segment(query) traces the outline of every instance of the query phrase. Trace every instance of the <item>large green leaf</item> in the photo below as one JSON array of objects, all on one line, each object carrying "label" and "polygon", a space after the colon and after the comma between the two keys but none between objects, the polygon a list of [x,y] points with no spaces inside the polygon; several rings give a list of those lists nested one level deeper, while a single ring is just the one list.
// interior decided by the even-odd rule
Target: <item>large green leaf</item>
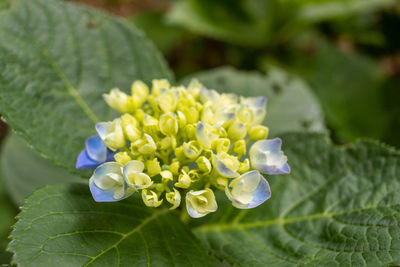
[{"label": "large green leaf", "polygon": [[209,219],[208,223],[194,228],[195,233],[216,256],[241,266],[400,266],[400,172],[400,153],[374,142],[359,142],[344,148],[332,146],[323,134],[289,134],[282,137],[284,141],[284,149],[287,154],[292,170],[291,175],[267,177],[271,184],[272,198],[259,207],[249,210],[238,210],[226,201],[219,201],[219,210]]},{"label": "large green leaf", "polygon": [[330,0],[294,0],[289,1],[275,0],[222,0],[218,1],[208,0],[180,0],[175,2],[168,16],[169,21],[195,32],[217,39],[238,44],[252,46],[263,46],[266,44],[275,44],[280,41],[284,40],[311,23],[317,22],[334,18],[341,16],[348,16],[371,11],[378,10],[384,7],[393,6],[397,0],[338,0],[334,1]]},{"label": "large green leaf", "polygon": [[78,6],[74,4],[53,0],[15,0],[12,9],[1,14],[0,21],[0,112],[11,126],[16,131],[35,149],[56,163],[74,171],[76,157],[84,146],[84,140],[95,133],[94,123],[100,120],[108,120],[112,118],[112,113],[100,96],[115,86],[127,92],[135,79],[141,79],[148,83],[154,78],[171,77],[170,73],[158,52],[142,33],[129,24],[98,11]]},{"label": "large green leaf", "polygon": [[82,179],[69,173],[64,169],[55,165],[50,161],[42,157],[36,152],[28,147],[25,142],[15,135],[12,135],[7,138],[0,154],[0,159],[2,174],[8,189],[15,203],[19,205],[22,204],[22,199],[29,195],[34,190],[44,185],[65,182],[78,182]]},{"label": "large green leaf", "polygon": [[344,52],[317,35],[310,34],[296,40],[292,46],[293,51],[301,51],[301,53],[296,53],[292,62],[288,63],[289,68],[309,82],[315,93],[318,97],[326,115],[327,123],[334,131],[336,139],[342,141],[346,141],[353,140],[358,137],[372,137],[378,139],[382,137],[388,125],[388,121],[389,117],[385,110],[381,85],[383,80],[383,76],[379,68],[378,64],[367,57],[353,52]]},{"label": "large green leaf", "polygon": [[14,254],[14,262],[21,266],[47,266],[55,263],[59,266],[202,266],[208,266],[209,258],[206,251],[200,243],[174,213],[166,209],[153,209],[145,207],[139,197],[132,197],[126,200],[115,203],[97,203],[92,199],[87,185],[72,184],[66,185],[61,184],[43,187],[26,199],[11,236],[13,240],[8,247]]},{"label": "large green leaf", "polygon": [[320,107],[316,99],[307,85],[299,79],[279,69],[272,67],[268,69],[267,76],[256,72],[252,72],[238,71],[228,67],[220,68],[194,74],[184,79],[183,82],[188,83],[192,77],[198,78],[206,87],[215,89],[219,91],[235,93],[245,96],[266,96],[268,100],[267,105],[267,114],[265,123],[270,129],[271,134],[275,136],[283,132],[294,131],[324,131],[323,115]]}]

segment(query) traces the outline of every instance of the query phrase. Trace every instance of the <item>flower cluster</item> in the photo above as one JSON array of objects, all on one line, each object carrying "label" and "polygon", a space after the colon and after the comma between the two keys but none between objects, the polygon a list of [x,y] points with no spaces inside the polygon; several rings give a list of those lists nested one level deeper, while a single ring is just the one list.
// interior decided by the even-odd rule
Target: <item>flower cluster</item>
[{"label": "flower cluster", "polygon": [[235,207],[243,209],[256,207],[271,197],[269,184],[261,174],[288,174],[290,170],[286,157],[281,150],[281,142],[279,138],[267,139],[269,129],[261,124],[266,114],[266,97],[239,97],[233,94],[221,94],[213,90],[208,90],[196,80],[192,80],[187,88],[183,86],[174,87],[166,80],[153,80],[151,93],[146,84],[140,81],[133,82],[130,96],[116,88],[103,96],[107,104],[122,115],[110,122],[101,122],[96,125],[97,135],[87,139],[85,148],[78,157],[76,167],[80,169],[96,168],[89,182],[89,186],[94,199],[99,202],[120,200],[140,191],[145,206],[159,207],[165,199],[173,210],[179,207],[184,195],[187,211],[191,217],[201,217],[217,210],[217,203],[212,188],[224,191]]}]

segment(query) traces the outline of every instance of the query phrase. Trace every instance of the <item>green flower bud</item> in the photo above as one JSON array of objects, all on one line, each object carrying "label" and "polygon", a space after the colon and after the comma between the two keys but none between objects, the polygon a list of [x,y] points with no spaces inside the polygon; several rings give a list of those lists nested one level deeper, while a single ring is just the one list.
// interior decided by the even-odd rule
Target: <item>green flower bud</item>
[{"label": "green flower bud", "polygon": [[202,156],[196,160],[196,162],[199,168],[199,170],[205,174],[209,174],[211,172],[212,166],[210,162],[206,157]]},{"label": "green flower bud", "polygon": [[257,125],[250,128],[249,133],[250,139],[253,140],[257,141],[258,140],[262,140],[267,138],[269,132],[269,128],[261,125]]},{"label": "green flower bud", "polygon": [[157,158],[155,158],[151,160],[147,160],[146,163],[147,172],[150,177],[152,177],[160,173],[161,171],[160,163],[159,162]]},{"label": "green flower bud", "polygon": [[191,184],[191,180],[188,174],[183,170],[182,169],[182,173],[179,175],[178,182],[174,185],[175,187],[184,188],[184,189],[189,188]]},{"label": "green flower bud", "polygon": [[166,194],[166,199],[169,203],[173,205],[170,209],[171,210],[175,209],[180,206],[181,200],[181,195],[178,190],[177,191],[174,187],[174,192],[170,192]]},{"label": "green flower bud", "polygon": [[161,205],[163,201],[164,200],[158,200],[158,196],[154,191],[150,190],[143,189],[142,192],[142,199],[145,205],[149,207],[157,207]]},{"label": "green flower bud", "polygon": [[134,82],[131,87],[131,92],[134,105],[137,109],[139,107],[146,101],[149,94],[149,89],[147,85],[143,82],[138,80]]},{"label": "green flower bud", "polygon": [[124,165],[130,161],[131,161],[131,157],[129,156],[127,152],[120,152],[114,155],[114,157],[115,161],[123,165]]},{"label": "green flower bud", "polygon": [[111,90],[109,94],[103,94],[103,97],[106,103],[111,107],[121,113],[126,113],[130,111],[133,111],[134,109],[133,99],[125,93],[116,88]]},{"label": "green flower bud", "polygon": [[177,134],[178,132],[178,121],[175,114],[170,112],[168,113],[164,113],[164,114],[160,116],[159,124],[160,132],[167,136],[173,136]]}]

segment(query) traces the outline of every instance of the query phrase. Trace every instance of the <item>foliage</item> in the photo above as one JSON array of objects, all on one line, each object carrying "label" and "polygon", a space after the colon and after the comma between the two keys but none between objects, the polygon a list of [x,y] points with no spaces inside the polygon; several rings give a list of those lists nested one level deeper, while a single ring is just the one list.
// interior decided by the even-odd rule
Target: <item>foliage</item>
[{"label": "foliage", "polygon": [[[102,94],[115,87],[127,92],[133,80],[140,79],[147,83],[156,78],[174,78],[157,50],[138,29],[126,22],[92,9],[57,0],[28,0],[0,1],[0,114],[25,142],[15,135],[8,138],[2,150],[1,169],[8,190],[16,204],[40,185],[63,181],[63,184],[49,185],[36,190],[25,199],[12,233],[8,249],[14,254],[13,263],[23,266],[44,266],[55,262],[60,266],[98,265],[197,266],[344,266],[377,266],[400,265],[400,197],[400,152],[374,141],[361,141],[342,147],[334,146],[327,136],[319,99],[329,125],[341,140],[358,137],[367,131],[375,137],[385,136],[396,115],[383,108],[386,99],[380,94],[385,77],[368,58],[338,50],[317,34],[286,43],[283,66],[306,78],[310,86],[299,78],[271,65],[271,59],[261,50],[253,50],[266,73],[238,71],[227,67],[192,74],[181,81],[196,77],[207,86],[225,92],[233,92],[246,96],[262,95],[268,98],[268,112],[266,125],[271,126],[272,136],[280,135],[292,172],[287,176],[266,177],[272,189],[272,198],[256,209],[237,210],[223,197],[217,196],[219,212],[192,221],[179,210],[170,211],[165,204],[157,209],[150,209],[142,204],[138,193],[120,202],[94,203],[87,184],[88,172],[77,172],[74,165],[85,139],[95,133],[94,124],[100,120],[109,120],[117,116],[102,102]],[[311,23],[393,4],[392,0],[294,1],[213,1],[211,10],[209,1],[177,1],[169,19],[214,38],[252,47],[258,47],[283,42]],[[7,198],[5,187],[0,184],[0,238],[5,241],[15,212]],[[159,46],[164,52],[172,49],[168,39],[157,35],[167,30],[161,26],[152,37],[167,45]],[[150,25],[161,18],[155,15],[151,20],[138,17],[134,20],[137,25]],[[371,129],[368,119],[377,121],[377,128]],[[298,54],[311,41],[312,49]],[[181,32],[177,30],[173,35],[179,41]],[[390,105],[395,106],[395,96]]]},{"label": "foliage", "polygon": [[35,1],[19,0],[11,10],[0,17],[0,85],[0,112],[7,123],[32,146],[57,164],[75,172],[75,159],[87,137],[94,134],[93,122],[110,119],[112,115],[111,110],[101,103],[101,94],[109,91],[111,87],[119,87],[123,90],[127,90],[134,79],[141,79],[147,82],[154,78],[172,77],[158,51],[144,37],[142,33],[119,20],[97,11],[57,1]]},{"label": "foliage", "polygon": [[[352,0],[322,1],[307,0],[307,1],[262,0],[258,1],[248,0],[226,0],[217,2],[210,0],[180,0],[175,3],[168,17],[171,22],[196,32],[221,40],[243,45],[260,46],[273,43],[277,43],[290,37],[295,33],[303,29],[311,23],[322,21],[341,16],[346,16],[387,6],[391,6],[396,2],[393,0]],[[212,9],[208,8],[213,5]]]},{"label": "foliage", "polygon": [[[64,169],[55,165],[50,161],[42,157],[36,152],[28,147],[23,140],[14,135],[8,137],[3,145],[0,161],[4,181],[7,185],[7,188],[13,199],[17,205],[21,205],[23,199],[36,189],[44,185],[65,182],[82,182],[82,180],[75,176],[69,173]],[[24,166],[21,168],[21,163]]]},{"label": "foliage", "polygon": [[[290,134],[283,137],[292,168],[292,175],[273,178],[269,177],[273,190],[273,198],[257,209],[239,211],[220,198],[218,202],[221,210],[193,230],[205,247],[219,258],[240,266],[291,266],[297,265],[320,266],[372,266],[395,265],[400,263],[400,231],[398,227],[400,199],[397,195],[400,185],[398,181],[400,153],[374,142],[359,142],[346,148],[337,148],[327,142],[326,136],[318,134]],[[152,265],[172,265],[175,261],[183,265],[204,265],[207,261],[207,255],[184,225],[179,222],[173,212],[165,209],[151,211],[133,198],[118,203],[94,204],[85,185],[55,185],[40,189],[27,199],[12,236],[13,240],[9,248],[16,254],[15,262],[24,265],[29,262],[35,265],[62,259],[60,266],[68,265],[113,264],[120,262],[122,267],[133,262],[140,264],[150,260]]]}]

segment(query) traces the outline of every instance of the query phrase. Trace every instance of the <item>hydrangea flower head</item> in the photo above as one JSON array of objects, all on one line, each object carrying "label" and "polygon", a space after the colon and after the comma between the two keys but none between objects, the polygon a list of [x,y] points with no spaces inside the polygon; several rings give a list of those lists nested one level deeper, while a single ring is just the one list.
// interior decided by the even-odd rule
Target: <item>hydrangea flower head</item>
[{"label": "hydrangea flower head", "polygon": [[151,89],[141,81],[136,81],[132,84],[130,96],[116,88],[104,96],[105,102],[122,115],[112,121],[98,123],[95,127],[98,135],[88,138],[85,148],[78,157],[76,167],[80,169],[96,169],[88,184],[96,202],[118,201],[135,194],[140,194],[145,205],[149,207],[158,207],[163,204],[175,209],[185,206],[189,215],[195,218],[201,217],[217,210],[218,206],[214,193],[215,189],[223,191],[235,207],[242,209],[254,208],[269,199],[271,195],[269,184],[261,173],[270,175],[291,173],[287,158],[281,150],[281,139],[268,139],[269,128],[261,124],[266,115],[266,105],[267,101],[265,97],[240,97],[234,94],[226,94],[207,89],[196,80],[192,80],[188,87],[171,85],[167,80],[153,80]]}]

